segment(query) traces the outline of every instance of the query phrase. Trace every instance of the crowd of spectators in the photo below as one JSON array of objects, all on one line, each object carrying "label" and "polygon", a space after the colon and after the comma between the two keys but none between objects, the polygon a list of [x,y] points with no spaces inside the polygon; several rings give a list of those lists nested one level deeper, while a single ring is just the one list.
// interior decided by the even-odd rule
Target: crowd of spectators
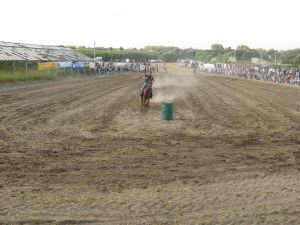
[{"label": "crowd of spectators", "polygon": [[300,68],[287,68],[267,66],[244,66],[233,64],[215,64],[215,70],[211,71],[219,75],[232,76],[236,76],[248,79],[260,80],[277,83],[294,84],[300,85]]},{"label": "crowd of spectators", "polygon": [[101,75],[108,75],[125,72],[129,71],[136,72],[142,72],[147,73],[151,71],[152,72],[158,72],[158,65],[154,66],[153,66],[149,63],[138,63],[140,62],[134,63],[122,63],[124,62],[117,63],[103,62],[100,62],[96,63],[96,74]]}]

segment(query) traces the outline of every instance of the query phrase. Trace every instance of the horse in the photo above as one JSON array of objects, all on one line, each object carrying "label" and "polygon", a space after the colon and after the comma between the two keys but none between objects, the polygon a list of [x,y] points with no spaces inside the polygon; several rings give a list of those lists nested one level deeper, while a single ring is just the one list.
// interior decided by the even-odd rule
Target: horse
[{"label": "horse", "polygon": [[141,101],[142,107],[146,107],[148,108],[149,106],[149,102],[151,97],[152,99],[152,89],[148,84],[147,86],[143,91],[141,94]]}]

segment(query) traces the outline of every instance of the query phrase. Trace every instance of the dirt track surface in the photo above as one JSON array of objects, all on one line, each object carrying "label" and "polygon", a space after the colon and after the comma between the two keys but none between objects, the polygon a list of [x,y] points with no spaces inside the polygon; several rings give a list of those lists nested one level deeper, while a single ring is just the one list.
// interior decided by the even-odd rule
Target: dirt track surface
[{"label": "dirt track surface", "polygon": [[[155,74],[154,97],[148,110],[141,110],[137,91],[143,81],[142,74],[127,74],[110,77],[67,78],[59,80],[0,85],[0,224],[277,224],[300,224],[300,88],[232,78],[197,75],[168,64],[168,74]],[[172,101],[174,105],[174,120],[167,122],[160,119],[160,105],[161,101]]]}]

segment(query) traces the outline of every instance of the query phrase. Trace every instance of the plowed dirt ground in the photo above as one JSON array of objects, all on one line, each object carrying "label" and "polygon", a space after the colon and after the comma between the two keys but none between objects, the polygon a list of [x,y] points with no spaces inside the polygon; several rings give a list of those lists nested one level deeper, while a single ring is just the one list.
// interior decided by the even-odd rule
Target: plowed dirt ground
[{"label": "plowed dirt ground", "polygon": [[[300,87],[199,74],[193,75],[191,71],[179,68],[175,65],[168,65],[168,74],[160,73],[154,75],[154,96],[149,109],[141,109],[138,91],[143,81],[143,74],[136,73],[102,77],[61,78],[55,81],[42,81],[0,85],[0,224],[300,224]],[[160,105],[161,101],[171,101],[174,105],[174,121],[164,121],[160,120]]]}]

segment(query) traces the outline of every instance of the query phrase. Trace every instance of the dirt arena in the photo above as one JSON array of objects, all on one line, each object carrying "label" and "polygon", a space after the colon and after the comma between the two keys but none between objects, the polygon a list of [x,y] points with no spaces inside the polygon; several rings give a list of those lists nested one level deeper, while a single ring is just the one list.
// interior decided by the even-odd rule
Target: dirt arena
[{"label": "dirt arena", "polygon": [[[137,73],[103,77],[61,78],[55,81],[42,81],[0,85],[0,224],[180,224],[300,224],[300,87],[245,80],[236,78],[225,78],[202,74],[193,75],[191,71],[179,68],[175,65],[168,65],[168,74],[154,74],[154,98],[148,110],[141,110],[138,90],[143,81],[143,75]],[[163,100],[174,102],[174,120],[169,122],[160,120],[160,104]]]}]

